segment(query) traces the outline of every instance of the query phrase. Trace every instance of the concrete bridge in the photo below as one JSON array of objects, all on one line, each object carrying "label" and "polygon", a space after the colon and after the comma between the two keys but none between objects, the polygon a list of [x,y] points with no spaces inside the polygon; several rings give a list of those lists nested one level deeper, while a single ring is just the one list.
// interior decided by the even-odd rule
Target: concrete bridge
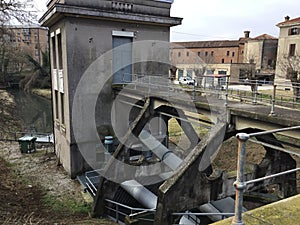
[{"label": "concrete bridge", "polygon": [[[200,224],[196,216],[175,216],[180,212],[185,212],[201,208],[205,211],[205,208],[210,207],[210,202],[219,201],[235,195],[234,183],[237,176],[223,171],[214,171],[211,165],[212,159],[224,141],[239,133],[251,133],[290,127],[295,127],[291,130],[285,130],[279,134],[298,141],[300,137],[299,127],[300,123],[299,110],[281,107],[276,109],[276,114],[270,114],[270,106],[247,104],[231,100],[226,93],[207,92],[203,91],[196,96],[191,92],[183,90],[172,90],[168,84],[152,85],[135,84],[116,86],[114,88],[117,97],[115,103],[116,108],[128,112],[130,128],[124,121],[124,114],[115,117],[115,123],[127,128],[121,131],[122,140],[111,158],[106,164],[96,185],[94,216],[108,215],[119,221],[127,220],[127,224],[146,224],[145,220],[150,224],[183,224],[187,220],[189,224]],[[296,162],[292,156],[300,157],[300,147],[290,142],[278,140],[275,134],[267,133],[250,140],[265,146],[266,153],[260,164],[248,166],[245,175],[245,180],[251,180],[297,168]],[[265,186],[275,185],[281,198],[285,198],[297,194],[296,171],[287,175],[266,180],[248,186],[246,192],[264,195]],[[170,145],[166,140],[168,136],[168,128],[162,129],[161,122],[166,125],[171,118],[175,118],[188,138],[190,145],[186,153],[181,154],[176,147]],[[209,128],[209,132],[201,139],[191,124],[197,123],[205,128]],[[149,130],[148,126],[153,121],[158,121],[156,127]],[[150,152],[155,156],[147,161],[145,153]],[[220,211],[220,215],[227,216]],[[141,145],[147,148],[146,152]],[[290,145],[293,150],[288,149]]]}]

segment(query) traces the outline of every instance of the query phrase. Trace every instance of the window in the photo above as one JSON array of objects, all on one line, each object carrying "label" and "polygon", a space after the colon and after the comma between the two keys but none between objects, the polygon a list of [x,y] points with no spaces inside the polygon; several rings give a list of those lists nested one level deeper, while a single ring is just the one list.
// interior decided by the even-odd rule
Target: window
[{"label": "window", "polygon": [[208,52],[206,50],[205,55],[206,56],[208,56]]},{"label": "window", "polygon": [[56,69],[57,69],[56,54],[56,44],[55,37],[54,35],[51,39],[52,49],[52,58],[53,68]]},{"label": "window", "polygon": [[58,119],[59,119],[58,103],[58,92],[59,91],[55,90],[55,118]]},{"label": "window", "polygon": [[290,44],[289,51],[289,56],[295,56],[295,54],[296,44]]},{"label": "window", "polygon": [[181,57],[181,52],[178,52],[178,57]]},{"label": "window", "polygon": [[201,56],[201,52],[198,52],[198,56],[200,57]]},{"label": "window", "polygon": [[223,57],[222,62],[223,64],[225,61]]},{"label": "window", "polygon": [[230,54],[230,51],[227,51],[227,56],[231,55]]},{"label": "window", "polygon": [[30,35],[30,29],[28,28],[23,28],[23,35]]},{"label": "window", "polygon": [[230,64],[231,63],[233,62],[231,58]]},{"label": "window", "polygon": [[63,64],[62,59],[63,61],[62,52],[62,39],[61,34],[59,34],[57,35],[58,51],[58,60],[59,66],[58,64],[59,69],[63,69]]},{"label": "window", "polygon": [[235,52],[232,52],[232,57],[236,56],[235,55]]},{"label": "window", "polygon": [[186,56],[189,57],[189,52],[188,53],[187,51]]},{"label": "window", "polygon": [[187,73],[187,77],[188,77],[192,78],[193,70],[189,70],[188,68]]},{"label": "window", "polygon": [[300,32],[299,33],[299,28],[292,28],[290,29],[289,30],[289,35],[298,35]]},{"label": "window", "polygon": [[178,81],[182,76],[183,78],[183,75],[184,71],[182,69],[178,69]]},{"label": "window", "polygon": [[214,56],[214,51],[211,51],[211,56]]},{"label": "window", "polygon": [[65,120],[64,109],[64,94],[63,93],[59,94],[61,95],[61,123],[64,124],[65,124]]}]

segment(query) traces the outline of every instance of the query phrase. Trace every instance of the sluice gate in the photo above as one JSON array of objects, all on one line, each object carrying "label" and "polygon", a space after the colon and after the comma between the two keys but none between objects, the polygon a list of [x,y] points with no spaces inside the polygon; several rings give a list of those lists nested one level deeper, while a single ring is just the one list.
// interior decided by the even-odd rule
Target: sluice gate
[{"label": "sluice gate", "polygon": [[[237,134],[228,128],[228,124],[221,119],[226,117],[222,115],[212,123],[208,120],[206,124],[211,124],[209,132],[200,139],[188,118],[186,109],[174,108],[161,104],[162,100],[150,97],[143,102],[139,101],[133,111],[134,116],[129,128],[126,132],[112,156],[101,171],[99,176],[93,175],[92,179],[97,180],[91,184],[94,200],[93,216],[102,216],[107,215],[119,223],[134,224],[202,224],[200,219],[206,218],[210,221],[216,221],[233,215],[234,203],[233,199],[235,192],[234,184],[236,177],[225,172],[213,170],[211,163],[213,158],[225,139]],[[245,175],[245,180],[249,180],[264,176],[269,173],[295,168],[295,162],[288,153],[274,149],[266,145],[266,156],[259,165],[251,165]],[[168,129],[163,130],[159,126],[154,129],[148,126],[154,118],[159,118],[167,124],[170,119],[176,118],[189,139],[190,147],[189,152],[185,155],[168,140]],[[293,190],[296,186],[295,173],[283,179],[276,179],[264,181],[257,185],[248,185],[247,193],[259,194],[265,185],[279,184],[282,195],[286,197],[295,194]],[[266,143],[275,137],[263,136],[256,140]],[[224,209],[224,205],[230,206],[230,211]],[[213,205],[221,205],[218,209]],[[189,216],[188,212],[193,213]],[[166,116],[166,107],[168,107]]]}]

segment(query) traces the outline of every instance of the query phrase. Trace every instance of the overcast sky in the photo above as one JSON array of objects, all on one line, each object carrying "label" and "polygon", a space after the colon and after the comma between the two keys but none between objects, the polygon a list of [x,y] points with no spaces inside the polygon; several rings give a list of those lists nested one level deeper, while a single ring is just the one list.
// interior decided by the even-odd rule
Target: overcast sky
[{"label": "overcast sky", "polygon": [[282,21],[287,14],[292,18],[300,17],[300,0],[174,0],[171,13],[172,16],[181,17],[183,18],[183,22],[181,26],[178,26],[171,29],[171,41],[207,40],[236,39],[244,35],[243,31],[247,30],[251,31],[250,36],[253,37],[266,33],[276,37],[279,35],[279,29],[275,25]]},{"label": "overcast sky", "polygon": [[[182,17],[183,21],[182,25],[175,27],[171,29],[171,41],[186,41],[209,40],[236,39],[244,35],[243,31],[247,30],[251,31],[250,36],[253,37],[266,33],[278,38],[279,30],[276,24],[284,20],[285,15],[289,15],[291,18],[300,17],[300,0],[175,0],[172,6],[171,15],[175,17]],[[37,7],[40,11],[44,11],[47,0],[35,0]]]}]

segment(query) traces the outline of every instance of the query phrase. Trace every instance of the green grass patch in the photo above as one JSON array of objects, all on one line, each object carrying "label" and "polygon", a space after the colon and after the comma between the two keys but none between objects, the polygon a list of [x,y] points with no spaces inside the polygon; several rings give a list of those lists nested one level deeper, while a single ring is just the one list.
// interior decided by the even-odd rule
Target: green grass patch
[{"label": "green grass patch", "polygon": [[89,214],[91,211],[91,205],[83,201],[81,202],[79,202],[73,199],[59,198],[58,197],[46,194],[45,194],[43,198],[43,202],[46,206],[51,208],[52,210],[60,212],[65,211],[71,212],[72,213],[76,213]]}]

